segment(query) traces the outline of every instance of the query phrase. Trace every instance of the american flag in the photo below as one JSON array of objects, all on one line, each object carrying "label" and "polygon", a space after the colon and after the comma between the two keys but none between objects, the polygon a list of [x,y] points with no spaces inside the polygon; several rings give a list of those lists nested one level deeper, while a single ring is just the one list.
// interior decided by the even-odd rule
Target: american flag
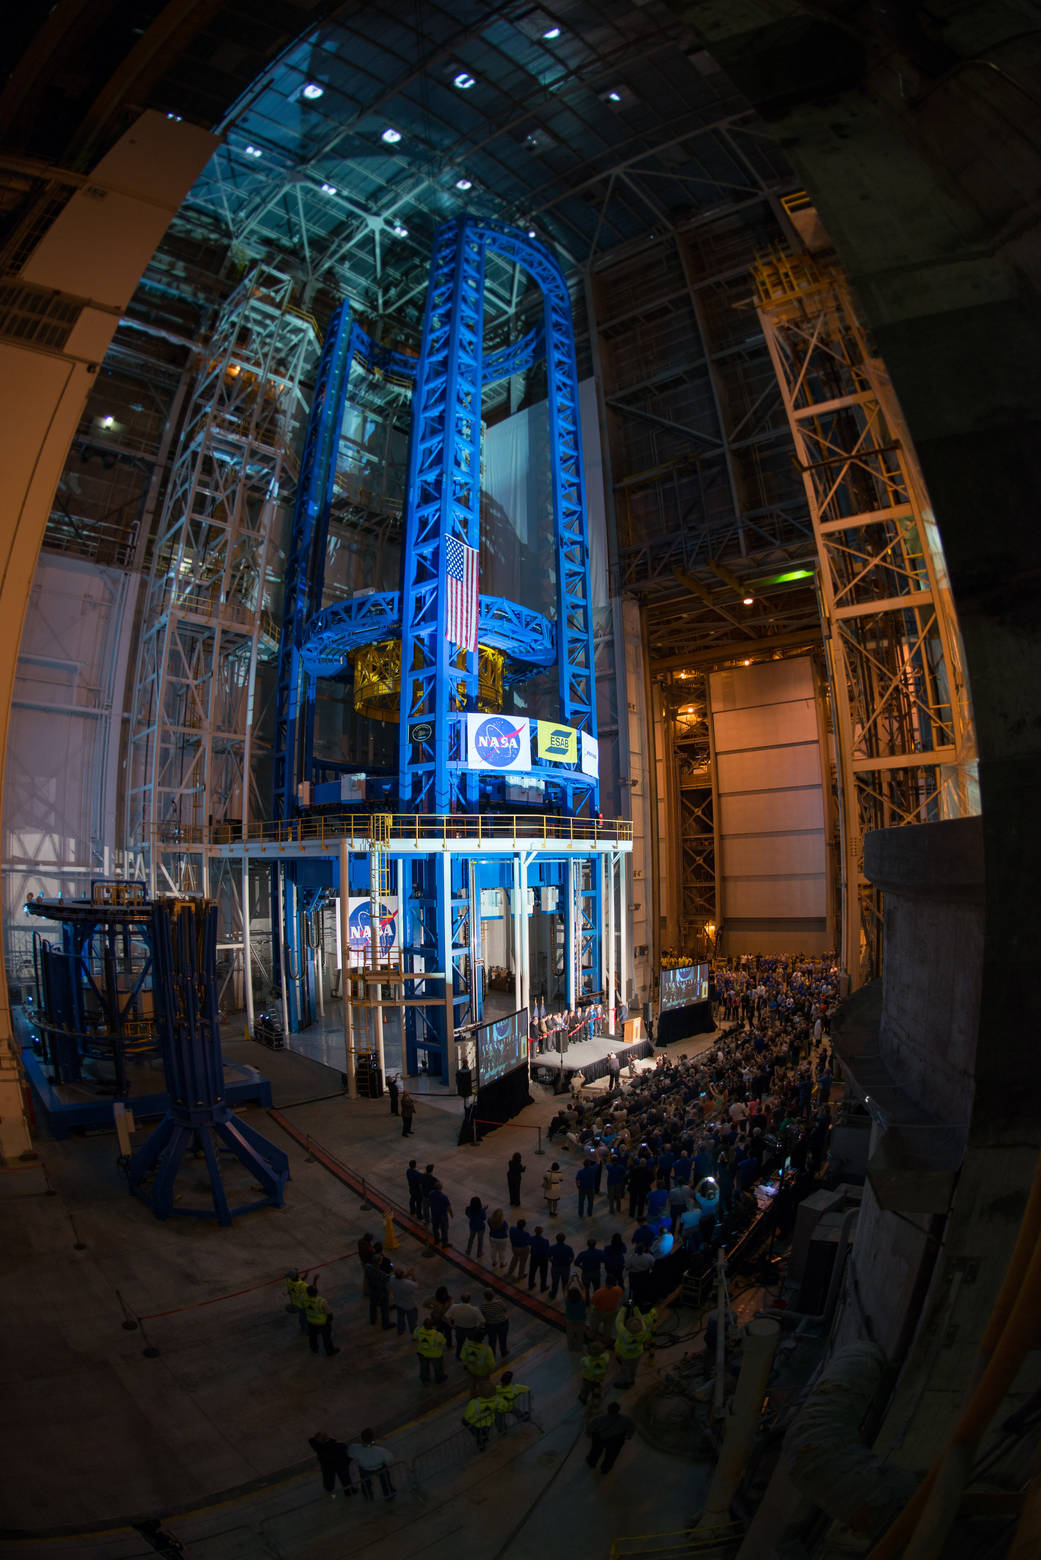
[{"label": "american flag", "polygon": [[469,651],[476,651],[478,646],[478,551],[464,544],[454,537],[447,537],[446,542],[447,619],[447,638],[459,647]]}]

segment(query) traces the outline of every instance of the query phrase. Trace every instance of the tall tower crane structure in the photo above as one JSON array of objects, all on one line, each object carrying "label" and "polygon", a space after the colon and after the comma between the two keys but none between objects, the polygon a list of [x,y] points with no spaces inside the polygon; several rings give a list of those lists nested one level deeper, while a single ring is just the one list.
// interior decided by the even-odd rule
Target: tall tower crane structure
[{"label": "tall tower crane structure", "polygon": [[[343,799],[342,773],[315,754],[315,711],[324,678],[354,676],[356,709],[361,683],[382,693],[382,718],[398,717],[396,774],[370,777],[352,821],[346,883],[287,859],[276,870],[291,1029],[311,1022],[312,994],[306,949],[308,913],[333,891],[368,895],[375,917],[383,890],[397,884],[402,966],[384,974],[412,994],[396,1003],[406,1014],[406,1068],[448,1076],[455,1028],[481,1018],[481,890],[504,888],[514,908],[518,1006],[527,1005],[527,908],[529,887],[552,890],[564,945],[568,1000],[601,986],[601,904],[608,875],[612,894],[620,847],[600,826],[592,608],[576,363],[568,293],[560,269],[543,245],[504,225],[462,217],[437,230],[419,359],[378,347],[342,305],[326,334],[301,471],[287,567],[276,701],[274,813],[287,842],[302,843]],[[556,584],[555,621],[524,603],[480,593],[482,392],[489,386],[542,360],[546,363]],[[341,426],[355,368],[392,377],[412,388],[412,423],[400,592],[364,592],[322,607],[330,505]],[[521,267],[542,292],[541,319],[523,338],[494,352],[484,347],[485,266],[492,255]],[[529,718],[526,703],[507,715],[505,694],[555,667],[558,702],[551,721]],[[541,822],[510,813],[507,781],[521,777],[541,781],[547,805]]]}]

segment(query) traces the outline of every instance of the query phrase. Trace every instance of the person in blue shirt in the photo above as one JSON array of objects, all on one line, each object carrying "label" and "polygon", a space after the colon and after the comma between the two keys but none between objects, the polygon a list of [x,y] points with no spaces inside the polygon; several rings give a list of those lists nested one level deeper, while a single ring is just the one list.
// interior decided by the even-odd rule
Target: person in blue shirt
[{"label": "person in blue shirt", "polygon": [[555,1243],[549,1249],[550,1283],[550,1300],[555,1299],[558,1289],[565,1287],[575,1256],[574,1250],[567,1242],[563,1232],[558,1232]]},{"label": "person in blue shirt", "polygon": [[475,1195],[465,1209],[469,1227],[469,1233],[466,1252],[469,1256],[476,1240],[477,1244],[477,1260],[481,1259],[483,1255],[484,1238],[487,1225],[487,1208],[482,1203],[479,1197]]},{"label": "person in blue shirt", "polygon": [[434,1244],[446,1245],[448,1238],[448,1222],[453,1212],[449,1197],[442,1189],[440,1181],[436,1181],[433,1189],[429,1192],[427,1201],[429,1206]]},{"label": "person in blue shirt", "polygon": [[602,1253],[596,1242],[596,1238],[591,1236],[587,1240],[586,1249],[577,1253],[573,1263],[579,1270],[585,1290],[587,1300],[591,1298],[593,1291],[599,1287]]},{"label": "person in blue shirt", "polygon": [[692,1166],[693,1162],[688,1149],[684,1147],[683,1151],[674,1161],[672,1167],[672,1179],[675,1186],[685,1185],[691,1180]]},{"label": "person in blue shirt", "polygon": [[545,1293],[547,1286],[547,1275],[550,1247],[550,1241],[543,1235],[543,1226],[536,1226],[530,1244],[530,1259],[528,1288],[533,1290],[537,1276],[540,1281],[540,1292]]},{"label": "person in blue shirt", "polygon": [[605,1281],[614,1282],[621,1282],[624,1271],[624,1266],[627,1247],[620,1234],[616,1232],[602,1252],[602,1260],[605,1272]]},{"label": "person in blue shirt", "polygon": [[657,1186],[648,1193],[646,1205],[646,1216],[647,1222],[656,1225],[666,1216],[666,1208],[669,1196],[669,1190],[663,1186]]},{"label": "person in blue shirt", "polygon": [[608,1206],[609,1213],[621,1214],[626,1175],[626,1166],[620,1155],[615,1153],[606,1167]]},{"label": "person in blue shirt", "polygon": [[668,1187],[670,1183],[672,1170],[675,1160],[675,1156],[672,1152],[670,1144],[666,1144],[663,1152],[658,1156],[657,1163],[658,1182],[659,1186]]},{"label": "person in blue shirt", "polygon": [[593,1161],[587,1158],[583,1166],[577,1173],[575,1178],[578,1189],[578,1217],[583,1217],[586,1210],[591,1217],[593,1211],[593,1206],[595,1193],[596,1167]]},{"label": "person in blue shirt", "polygon": [[521,1218],[510,1228],[509,1237],[511,1252],[511,1259],[506,1275],[507,1280],[516,1277],[518,1283],[524,1281],[533,1237],[527,1231],[525,1218]]},{"label": "person in blue shirt", "polygon": [[412,1159],[406,1172],[409,1197],[409,1211],[414,1217],[421,1218],[423,1211],[423,1173],[417,1170],[417,1161]]},{"label": "person in blue shirt", "polygon": [[649,1219],[637,1227],[633,1233],[632,1240],[634,1247],[642,1244],[649,1248],[658,1232]]}]

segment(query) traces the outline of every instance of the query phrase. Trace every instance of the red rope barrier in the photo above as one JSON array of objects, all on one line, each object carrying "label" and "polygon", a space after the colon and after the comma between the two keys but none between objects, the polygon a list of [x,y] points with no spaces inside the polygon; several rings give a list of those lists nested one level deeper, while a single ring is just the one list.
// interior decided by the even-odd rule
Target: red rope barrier
[{"label": "red rope barrier", "polygon": [[[276,1277],[246,1288],[155,1313],[133,1313],[140,1322],[165,1317],[185,1311],[206,1306],[232,1298],[236,1298],[285,1281],[285,1274]],[[339,1256],[310,1266],[305,1270],[308,1274],[357,1254],[357,1247]]]}]

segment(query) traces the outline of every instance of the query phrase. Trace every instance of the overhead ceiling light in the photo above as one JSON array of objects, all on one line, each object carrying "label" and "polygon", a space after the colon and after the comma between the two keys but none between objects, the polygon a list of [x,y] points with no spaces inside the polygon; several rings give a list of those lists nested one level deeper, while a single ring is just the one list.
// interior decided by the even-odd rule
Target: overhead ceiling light
[{"label": "overhead ceiling light", "polygon": [[472,189],[472,180],[465,177],[461,177],[455,181],[455,187],[462,191],[466,191]]},{"label": "overhead ceiling light", "polygon": [[622,95],[618,90],[613,89],[606,94],[606,96],[608,101],[615,103],[622,102]]},{"label": "overhead ceiling light", "polygon": [[466,90],[475,86],[475,78],[469,73],[465,71],[460,71],[453,77],[453,84],[461,90]]},{"label": "overhead ceiling light", "polygon": [[395,222],[392,226],[391,231],[394,237],[403,238],[408,236],[408,228],[399,222]]},{"label": "overhead ceiling light", "polygon": [[533,227],[527,230],[527,236],[531,239],[536,238],[536,231]]},{"label": "overhead ceiling light", "polygon": [[332,196],[338,193],[337,187],[327,182],[323,182],[321,186],[321,191],[326,194]]},{"label": "overhead ceiling light", "polygon": [[752,664],[750,659],[745,659],[742,664],[747,667]]},{"label": "overhead ceiling light", "polygon": [[100,419],[100,423],[103,428],[110,429],[115,426],[116,420],[112,415],[106,415]]},{"label": "overhead ceiling light", "polygon": [[561,35],[561,28],[558,26],[553,26],[543,32],[542,37],[546,40],[553,40],[557,38]]},{"label": "overhead ceiling light", "polygon": [[754,604],[754,597],[750,594],[743,596],[743,605],[747,607]]},{"label": "overhead ceiling light", "polygon": [[251,144],[247,144],[245,148],[245,154],[248,156],[259,159],[262,155],[262,150],[259,148]]},{"label": "overhead ceiling light", "polygon": [[382,131],[381,138],[386,144],[394,144],[401,141],[402,137],[402,133],[392,126],[388,126]]},{"label": "overhead ceiling light", "polygon": [[302,97],[310,101],[315,101],[321,98],[324,94],[325,89],[319,84],[315,82],[307,82],[302,89]]},{"label": "overhead ceiling light", "polygon": [[182,122],[182,116],[171,111],[168,111],[166,115],[167,119],[174,122]]}]

